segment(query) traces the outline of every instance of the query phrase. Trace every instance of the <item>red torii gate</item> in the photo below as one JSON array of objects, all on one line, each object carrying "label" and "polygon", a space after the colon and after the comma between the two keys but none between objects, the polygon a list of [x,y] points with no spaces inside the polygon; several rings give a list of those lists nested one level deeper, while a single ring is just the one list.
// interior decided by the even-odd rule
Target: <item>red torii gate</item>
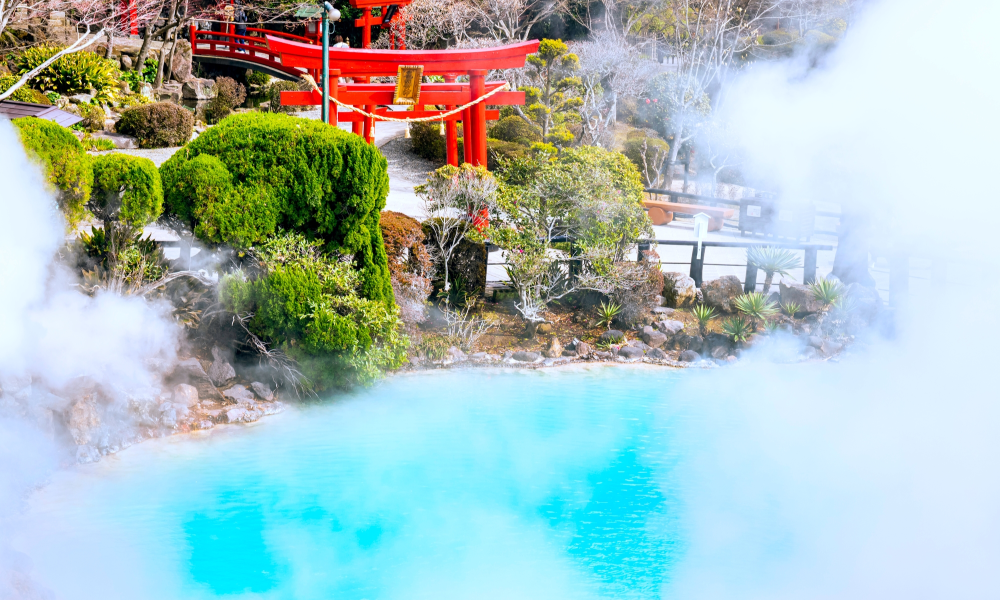
[{"label": "red torii gate", "polygon": [[[395,84],[341,83],[330,86],[330,97],[350,106],[364,107],[365,111],[379,116],[402,115],[412,118],[442,115],[458,107],[478,99],[502,86],[506,82],[484,80],[489,69],[523,68],[527,54],[537,53],[539,42],[535,40],[491,48],[412,51],[330,48],[329,55],[331,84],[341,77],[395,76],[402,65],[423,65],[423,75],[442,75],[446,82],[421,85],[420,104],[446,105],[446,111],[413,110],[404,113],[375,108],[379,105],[392,105]],[[456,121],[461,118],[465,135],[464,158],[469,164],[487,166],[486,120],[499,118],[498,111],[486,111],[486,102],[481,101],[457,114],[441,117],[446,125],[446,143],[448,164],[458,165]],[[281,64],[286,67],[301,67],[311,70],[322,68],[322,48],[267,35],[268,50],[280,55]],[[373,120],[353,112],[338,112],[336,103],[330,102],[330,122],[354,122],[354,133],[362,133],[370,143],[373,138]],[[317,105],[323,103],[322,92],[314,91],[282,91],[281,105]],[[525,104],[524,92],[500,91],[491,95],[488,100],[491,105]],[[457,82],[457,77],[468,76],[468,82]]]}]

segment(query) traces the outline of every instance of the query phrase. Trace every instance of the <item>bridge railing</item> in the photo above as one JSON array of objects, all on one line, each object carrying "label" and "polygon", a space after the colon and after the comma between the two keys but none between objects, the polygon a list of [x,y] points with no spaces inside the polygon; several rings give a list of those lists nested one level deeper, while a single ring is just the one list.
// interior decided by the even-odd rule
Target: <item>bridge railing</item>
[{"label": "bridge railing", "polygon": [[198,30],[193,24],[190,28],[190,38],[193,56],[213,56],[261,64],[287,73],[298,74],[303,71],[295,68],[282,65],[279,54],[269,50],[267,41],[263,35],[271,35],[308,43],[314,43],[309,39],[294,35],[254,28],[248,28],[248,32],[259,33],[261,35],[237,35],[233,33]]}]

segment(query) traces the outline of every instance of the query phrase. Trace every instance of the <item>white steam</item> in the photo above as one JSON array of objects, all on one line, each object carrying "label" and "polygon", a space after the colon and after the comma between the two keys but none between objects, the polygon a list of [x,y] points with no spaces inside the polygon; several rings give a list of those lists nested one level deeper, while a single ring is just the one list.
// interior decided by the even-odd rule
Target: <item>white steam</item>
[{"label": "white steam", "polygon": [[177,331],[159,308],[141,299],[102,294],[92,298],[76,289],[73,275],[55,260],[65,241],[64,224],[51,193],[46,188],[40,169],[28,160],[10,123],[0,118],[0,222],[4,227],[0,237],[0,444],[0,597],[35,597],[41,593],[27,577],[31,567],[8,548],[9,533],[25,493],[41,483],[54,466],[73,459],[75,449],[59,425],[74,398],[62,389],[75,378],[86,377],[104,388],[125,391],[153,386],[156,380],[149,367],[152,361],[169,362],[176,353]]},{"label": "white steam", "polygon": [[839,363],[792,368],[753,362],[688,380],[680,394],[703,399],[703,416],[710,439],[699,439],[689,469],[690,547],[663,596],[675,598],[1000,598],[1000,470],[1000,407],[996,390],[997,278],[996,194],[1000,51],[991,32],[1000,15],[1000,4],[990,0],[945,3],[927,0],[887,0],[867,4],[838,47],[814,69],[803,60],[756,66],[739,81],[724,112],[751,158],[750,172],[778,185],[786,197],[834,202],[863,210],[879,219],[875,247],[906,246],[930,280],[912,279],[910,301],[897,313],[894,339],[878,342]]}]

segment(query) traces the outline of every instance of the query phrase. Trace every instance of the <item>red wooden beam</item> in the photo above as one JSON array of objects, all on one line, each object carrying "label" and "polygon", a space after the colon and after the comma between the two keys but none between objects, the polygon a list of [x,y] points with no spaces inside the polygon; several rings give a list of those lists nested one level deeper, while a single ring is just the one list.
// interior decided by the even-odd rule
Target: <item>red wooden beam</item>
[{"label": "red wooden beam", "polygon": [[[352,86],[338,86],[338,99],[342,102],[353,106],[374,105],[392,105],[393,99],[393,90],[375,91],[352,90]],[[438,105],[462,105],[471,100],[470,91],[456,92],[422,92],[420,98],[421,104]],[[282,104],[296,106],[318,105],[321,103],[321,92],[309,91],[282,92]],[[487,105],[521,105],[525,104],[524,92],[512,92],[506,91],[495,94],[485,101]],[[297,104],[288,104],[292,100]]]},{"label": "red wooden beam", "polygon": [[350,3],[353,8],[363,8],[384,7],[390,4],[398,4],[401,8],[410,4],[413,0],[350,0]]},{"label": "red wooden beam", "polygon": [[[434,116],[442,114],[447,111],[395,111],[384,109],[375,109],[372,113],[381,116],[386,116],[398,118],[416,118]],[[360,122],[366,118],[358,113],[341,108],[338,114],[339,122]],[[462,119],[462,114],[460,113],[431,121],[434,125],[441,121],[448,122],[456,122]],[[486,110],[486,120],[491,121],[499,120],[499,110]],[[376,123],[384,123],[384,121],[376,121]]]},{"label": "red wooden beam", "polygon": [[[539,42],[535,40],[491,48],[434,50],[383,50],[340,48],[329,48],[330,65],[335,65],[344,76],[395,76],[400,65],[423,65],[425,75],[437,75],[466,73],[472,70],[519,68],[524,66],[526,56],[538,50]],[[273,52],[280,54],[282,64],[288,67],[322,68],[322,50],[318,46],[267,36],[268,46]]]}]

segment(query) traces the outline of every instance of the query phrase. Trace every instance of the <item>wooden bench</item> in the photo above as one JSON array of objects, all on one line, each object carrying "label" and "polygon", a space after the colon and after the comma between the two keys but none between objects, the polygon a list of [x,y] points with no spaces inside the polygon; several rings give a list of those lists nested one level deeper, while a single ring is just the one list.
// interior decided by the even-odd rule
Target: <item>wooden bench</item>
[{"label": "wooden bench", "polygon": [[651,221],[654,225],[667,225],[673,220],[673,213],[693,214],[706,213],[710,218],[708,231],[718,231],[722,229],[724,220],[733,217],[736,209],[715,207],[700,205],[645,200],[644,203]]}]

